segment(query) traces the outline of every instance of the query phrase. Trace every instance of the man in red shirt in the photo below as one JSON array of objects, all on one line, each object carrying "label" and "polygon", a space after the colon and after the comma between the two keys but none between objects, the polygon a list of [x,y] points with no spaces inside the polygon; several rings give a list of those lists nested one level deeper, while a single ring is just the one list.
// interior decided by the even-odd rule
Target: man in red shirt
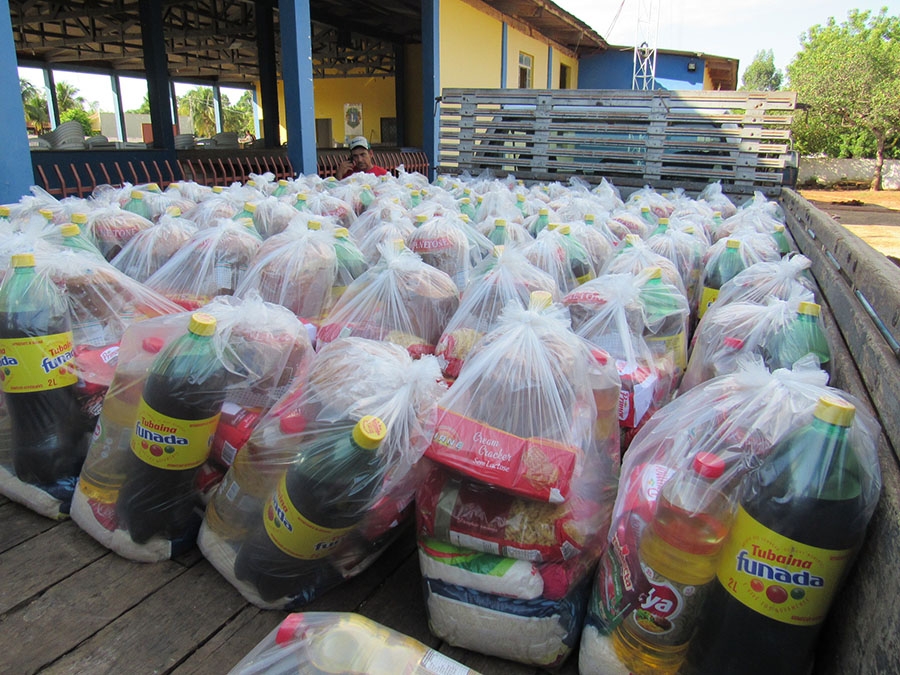
[{"label": "man in red shirt", "polygon": [[353,173],[364,172],[370,173],[376,176],[386,175],[388,171],[382,167],[374,164],[374,156],[371,150],[368,140],[362,136],[357,136],[350,140],[350,158],[342,161],[337,170],[337,178],[341,179]]}]

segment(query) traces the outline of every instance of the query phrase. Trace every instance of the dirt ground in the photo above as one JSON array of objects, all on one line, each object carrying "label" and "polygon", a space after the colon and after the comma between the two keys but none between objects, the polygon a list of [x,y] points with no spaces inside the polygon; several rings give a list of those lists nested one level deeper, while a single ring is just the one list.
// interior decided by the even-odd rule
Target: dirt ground
[{"label": "dirt ground", "polygon": [[873,191],[867,190],[805,190],[798,190],[801,195],[880,252],[895,259],[900,259],[900,190]]}]

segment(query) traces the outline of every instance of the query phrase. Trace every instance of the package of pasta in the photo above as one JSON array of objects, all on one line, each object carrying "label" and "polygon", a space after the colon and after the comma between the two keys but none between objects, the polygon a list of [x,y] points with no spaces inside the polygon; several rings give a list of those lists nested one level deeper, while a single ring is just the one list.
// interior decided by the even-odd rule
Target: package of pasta
[{"label": "package of pasta", "polygon": [[147,279],[146,285],[188,310],[195,310],[218,296],[234,294],[261,244],[258,234],[240,222],[220,219],[215,226],[200,230],[166,263]]},{"label": "package of pasta", "polygon": [[415,253],[404,247],[399,251],[391,246],[382,246],[382,261],[353,281],[323,321],[317,336],[317,343],[325,344],[343,336],[354,336],[391,342],[405,347],[414,357],[433,353],[440,337],[459,305],[459,292],[452,280],[446,273],[423,262]]},{"label": "package of pasta", "polygon": [[522,307],[526,306],[533,291],[547,291],[555,301],[559,298],[559,287],[551,276],[528,261],[520,249],[505,247],[495,247],[495,253],[473,270],[472,279],[462,296],[459,308],[450,320],[439,341],[435,353],[441,361],[443,374],[448,378],[455,379],[473,346],[487,333],[495,327],[502,310],[512,300],[518,301]]},{"label": "package of pasta", "polygon": [[[673,387],[677,377],[675,350],[670,350],[660,332],[658,345],[661,349],[654,351],[647,342],[647,336],[654,336],[646,320],[651,316],[644,304],[649,295],[642,296],[642,290],[652,273],[647,270],[639,275],[629,274],[615,274],[603,275],[577,288],[565,296],[562,302],[569,309],[573,330],[591,344],[605,351],[614,362],[621,380],[621,392],[618,404],[618,420],[625,433],[623,446],[638,427],[674,394]],[[675,320],[665,330],[661,322],[653,327],[670,334],[671,344],[676,344],[678,331],[684,321],[684,305],[678,305],[677,295],[670,308],[668,299],[663,307],[675,310],[671,312]],[[683,351],[685,339],[682,330],[680,342]],[[659,309],[660,317],[667,316],[664,309]]]},{"label": "package of pasta", "polygon": [[[439,369],[433,356],[414,361],[400,346],[357,338],[343,338],[325,346],[313,358],[306,376],[298,379],[253,431],[207,508],[199,542],[203,555],[251,602],[264,608],[295,608],[303,605],[369,566],[397,534],[412,514],[409,506],[421,476],[415,471],[429,438],[435,402],[444,387],[439,381]],[[280,510],[279,522],[291,529],[273,529],[274,505]]]},{"label": "package of pasta", "polygon": [[83,228],[107,260],[112,260],[131,239],[140,232],[153,227],[153,222],[146,217],[124,209],[115,204],[110,204],[90,211],[87,215],[87,220]]},{"label": "package of pasta", "polygon": [[566,311],[553,303],[550,292],[533,291],[526,309],[513,300],[504,308],[496,328],[485,336],[472,349],[453,386],[439,402],[435,433],[426,453],[433,460],[466,475],[525,498],[560,504],[570,497],[572,487],[583,471],[592,467],[597,450],[593,432],[598,412],[593,395],[592,370],[599,365],[588,344],[571,332]]},{"label": "package of pasta", "polygon": [[264,300],[286,307],[304,322],[318,325],[330,307],[337,270],[337,261],[332,233],[294,227],[270,237],[260,246],[235,293],[241,298],[249,292],[258,292]]},{"label": "package of pasta", "polygon": [[[847,395],[827,387],[824,372],[804,366],[769,373],[760,361],[747,360],[734,373],[708,381],[686,393],[658,412],[636,437],[623,461],[621,478],[606,549],[600,560],[592,591],[580,654],[581,672],[592,675],[627,672],[638,668],[635,652],[627,646],[642,638],[671,650],[671,670],[678,670],[678,647],[686,644],[691,636],[715,571],[717,558],[737,511],[738,487],[746,474],[762,464],[775,445],[811,417],[822,395]],[[695,516],[709,522],[703,574],[696,573],[701,567],[679,570],[660,556],[669,555],[676,545],[660,540],[665,535],[664,526],[678,509],[679,523],[705,509],[705,513]],[[869,434],[877,425],[865,411],[851,433]]]},{"label": "package of pasta", "polygon": [[155,225],[136,234],[111,261],[115,267],[132,278],[143,283],[176,254],[197,233],[197,228],[192,221],[172,213],[161,216]]},{"label": "package of pasta", "polygon": [[194,313],[180,312],[131,325],[122,339],[118,363],[73,497],[72,518],[97,541],[126,558],[146,563],[169,558],[194,546],[201,519],[202,487],[198,480],[209,457],[225,401],[266,408],[312,351],[300,322],[286,309],[264,303],[257,297],[242,301],[222,297]]},{"label": "package of pasta", "polygon": [[461,292],[466,287],[470,271],[469,258],[469,242],[465,232],[460,228],[458,216],[446,215],[425,219],[406,237],[406,245],[421,257],[424,262],[448,274]]}]

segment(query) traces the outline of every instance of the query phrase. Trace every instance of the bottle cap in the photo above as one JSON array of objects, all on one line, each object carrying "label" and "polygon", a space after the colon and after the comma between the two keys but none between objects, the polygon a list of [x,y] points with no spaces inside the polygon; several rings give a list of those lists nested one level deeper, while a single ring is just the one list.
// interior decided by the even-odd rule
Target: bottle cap
[{"label": "bottle cap", "polygon": [[214,334],[217,322],[215,317],[207,313],[197,312],[192,315],[188,329],[190,332],[200,336],[209,336]]},{"label": "bottle cap", "polygon": [[469,197],[464,197],[459,201],[464,204],[470,204],[471,201]]},{"label": "bottle cap", "polygon": [[546,229],[550,231],[553,231],[560,227],[559,223],[552,222],[548,224]]},{"label": "bottle cap", "polygon": [[827,423],[838,426],[847,427],[851,425],[855,415],[855,406],[838,395],[827,394],[820,397],[816,406],[814,413],[815,417]]},{"label": "bottle cap", "polygon": [[506,227],[507,224],[505,219],[495,219],[494,224],[495,227]]},{"label": "bottle cap", "polygon": [[649,213],[650,209],[648,206],[642,206],[641,208],[641,212],[644,213]]},{"label": "bottle cap", "polygon": [[308,197],[306,193],[298,193],[297,197],[297,201],[306,201]]},{"label": "bottle cap", "polygon": [[736,239],[728,239],[726,242],[726,247],[732,249],[736,249],[740,248],[740,241]]},{"label": "bottle cap", "polygon": [[416,216],[416,219],[417,223],[422,223],[426,222],[428,218],[426,214],[420,214]]},{"label": "bottle cap", "polygon": [[83,213],[76,213],[71,216],[71,222],[77,224],[86,224],[88,219],[87,214]]},{"label": "bottle cap", "polygon": [[307,225],[308,230],[312,230],[316,231],[321,230],[322,225],[321,221],[315,220],[309,220]]},{"label": "bottle cap", "polygon": [[539,216],[548,216],[549,214],[549,209],[545,207],[539,209]]},{"label": "bottle cap", "polygon": [[301,433],[306,428],[306,418],[297,411],[291,411],[281,416],[279,420],[279,428],[282,433],[287,435]]},{"label": "bottle cap", "polygon": [[257,209],[257,205],[251,202],[245,202],[243,207],[245,211],[247,211],[254,214]]},{"label": "bottle cap", "polygon": [[625,246],[633,246],[641,239],[638,235],[631,233],[625,236],[623,240]]},{"label": "bottle cap", "polygon": [[365,449],[374,450],[379,446],[387,434],[387,430],[386,426],[382,420],[375,416],[368,415],[359,420],[353,430],[353,439],[356,444]]},{"label": "bottle cap", "polygon": [[349,239],[349,230],[344,227],[339,227],[334,230],[333,235],[335,238],[344,239]]},{"label": "bottle cap", "polygon": [[170,206],[166,209],[165,213],[170,216],[175,217],[180,217],[182,213],[181,209],[176,206]]},{"label": "bottle cap", "polygon": [[147,191],[159,193],[161,190],[158,184],[154,182],[153,182],[146,184],[145,188]]},{"label": "bottle cap", "polygon": [[5,205],[1,205],[3,206],[0,206],[0,217],[4,217],[8,218],[10,215],[10,207]]},{"label": "bottle cap", "polygon": [[81,230],[77,224],[71,223],[60,226],[60,232],[63,237],[71,237],[78,236],[81,232]]},{"label": "bottle cap", "polygon": [[278,184],[279,186],[284,187],[288,185],[289,184],[287,180],[283,179],[279,179]]},{"label": "bottle cap", "polygon": [[255,227],[252,219],[247,217],[237,219],[237,222],[247,228],[255,231]]},{"label": "bottle cap", "polygon": [[773,228],[775,232],[784,232],[785,228],[785,226],[781,224],[776,224]]},{"label": "bottle cap", "polygon": [[141,191],[135,190],[133,191],[130,193],[131,199],[139,200],[143,200],[143,194]]},{"label": "bottle cap", "polygon": [[39,214],[43,217],[48,221],[53,219],[53,213],[50,209],[44,208],[40,209],[39,210]]},{"label": "bottle cap", "polygon": [[164,343],[163,339],[157,336],[150,336],[142,340],[142,348],[146,353],[155,354],[163,349]]},{"label": "bottle cap", "polygon": [[35,267],[35,257],[33,253],[20,253],[11,255],[11,263],[13,268],[20,268]]},{"label": "bottle cap", "polygon": [[400,238],[393,239],[393,246],[395,251],[398,252],[402,251],[405,247],[405,243],[404,239]]},{"label": "bottle cap", "polygon": [[713,211],[713,216],[716,217],[721,217],[721,211]]},{"label": "bottle cap", "polygon": [[819,317],[821,308],[819,304],[806,301],[801,301],[798,306],[798,314],[815,317]]},{"label": "bottle cap", "polygon": [[654,267],[647,268],[648,275],[648,279],[662,279],[662,268],[657,266],[656,266]]},{"label": "bottle cap", "polygon": [[571,233],[571,227],[568,225],[560,225],[558,228],[558,232],[563,235],[570,235]]},{"label": "bottle cap", "polygon": [[218,194],[222,193],[225,189],[221,186],[213,186],[212,189],[213,193]]},{"label": "bottle cap", "polygon": [[725,463],[721,457],[709,452],[698,452],[694,458],[692,464],[692,468],[696,473],[705,478],[713,479],[717,479],[724,473]]},{"label": "bottle cap", "polygon": [[525,195],[521,194],[517,194],[517,202],[525,202]]},{"label": "bottle cap", "polygon": [[586,224],[593,224],[595,221],[595,215],[593,214],[586,214],[585,213],[584,218]]},{"label": "bottle cap", "polygon": [[530,295],[529,310],[542,310],[550,307],[552,303],[552,295],[546,291],[532,291]]},{"label": "bottle cap", "polygon": [[460,217],[461,220],[466,223],[469,223],[469,216],[466,214],[461,214]]},{"label": "bottle cap", "polygon": [[665,217],[660,217],[658,221],[659,226],[660,225],[668,225],[669,223],[669,218]]}]

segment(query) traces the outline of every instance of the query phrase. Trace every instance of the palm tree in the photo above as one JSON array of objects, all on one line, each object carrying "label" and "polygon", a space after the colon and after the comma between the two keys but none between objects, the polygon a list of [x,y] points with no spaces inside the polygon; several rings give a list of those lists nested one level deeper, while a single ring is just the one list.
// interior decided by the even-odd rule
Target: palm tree
[{"label": "palm tree", "polygon": [[29,99],[39,94],[39,91],[33,83],[23,78],[20,78],[20,86],[21,96],[23,104]]},{"label": "palm tree", "polygon": [[213,90],[209,87],[197,87],[188,91],[177,99],[177,106],[178,114],[189,116],[192,121],[195,135],[203,137],[212,137],[216,132],[215,110]]},{"label": "palm tree", "polygon": [[57,103],[60,113],[75,109],[84,109],[86,99],[78,93],[80,92],[75,86],[63,81],[56,83],[55,87],[56,89]]},{"label": "palm tree", "polygon": [[222,99],[223,131],[236,131],[240,133],[246,133],[252,130],[253,124],[252,93],[247,90],[238,100],[235,104],[229,105],[227,97],[223,94]]},{"label": "palm tree", "polygon": [[49,123],[49,113],[46,99],[40,90],[31,83],[26,80],[20,78],[20,87],[25,117],[26,126],[34,129],[34,134],[39,135],[43,132],[44,124]]}]

